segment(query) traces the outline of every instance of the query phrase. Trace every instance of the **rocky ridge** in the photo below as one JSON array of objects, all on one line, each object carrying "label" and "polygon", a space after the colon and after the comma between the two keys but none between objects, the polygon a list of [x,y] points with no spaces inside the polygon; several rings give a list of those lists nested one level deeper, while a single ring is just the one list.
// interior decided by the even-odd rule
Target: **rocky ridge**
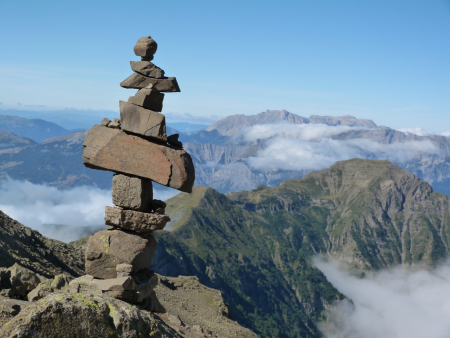
[{"label": "rocky ridge", "polygon": [[[34,337],[90,337],[94,334],[107,332],[107,336],[118,337],[140,337],[146,333],[153,337],[189,337],[193,338],[216,337],[256,337],[253,333],[243,328],[230,318],[228,307],[219,291],[205,287],[193,277],[170,278],[158,276],[162,283],[155,287],[158,303],[159,316],[140,307],[117,299],[98,295],[73,293],[70,289],[74,287],[73,280],[83,273],[82,269],[86,240],[81,240],[79,248],[47,238],[2,214],[1,229],[15,230],[16,236],[0,236],[0,249],[10,251],[14,253],[9,260],[3,254],[0,269],[0,337],[29,337],[30,330],[34,332]],[[92,324],[95,328],[79,325],[80,318]],[[72,322],[74,315],[78,320],[68,327],[57,324]],[[189,310],[178,309],[178,304],[186,304]],[[73,257],[77,257],[77,266],[73,267]],[[16,249],[10,247],[8,243],[16,243]],[[39,255],[44,251],[47,260]],[[27,249],[17,249],[20,245]],[[60,247],[65,247],[62,255]],[[59,259],[52,259],[55,254]],[[214,318],[210,323],[207,318]]]},{"label": "rocky ridge", "polygon": [[0,130],[0,149],[4,149],[19,148],[28,146],[36,144],[36,142],[35,142],[29,138],[25,137],[18,136],[9,131]]},{"label": "rocky ridge", "polygon": [[81,250],[74,250],[72,246],[62,242],[44,237],[38,232],[27,227],[12,219],[0,210],[0,258],[1,266],[6,267],[10,267],[16,263],[28,269],[45,277],[51,277],[62,273],[66,273],[74,277],[80,276],[84,271],[84,252]]},{"label": "rocky ridge", "polygon": [[158,273],[169,276],[194,275],[205,285],[221,290],[237,321],[262,335],[284,334],[289,337],[319,335],[314,330],[314,325],[328,305],[339,298],[339,293],[326,280],[320,272],[311,267],[309,261],[314,255],[321,254],[337,258],[347,263],[349,267],[364,270],[376,270],[401,264],[433,266],[449,255],[450,199],[444,195],[436,192],[424,181],[387,161],[363,160],[356,159],[337,163],[328,169],[308,174],[303,178],[287,180],[277,187],[260,186],[252,190],[223,195],[210,188],[195,187],[192,194],[180,194],[167,201],[167,209],[173,217],[168,226],[173,231],[157,234],[158,246],[151,268]]}]

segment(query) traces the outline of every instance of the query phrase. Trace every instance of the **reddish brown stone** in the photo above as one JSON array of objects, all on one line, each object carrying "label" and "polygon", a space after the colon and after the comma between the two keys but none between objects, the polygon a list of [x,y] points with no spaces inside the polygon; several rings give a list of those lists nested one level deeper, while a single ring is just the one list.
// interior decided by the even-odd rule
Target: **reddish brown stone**
[{"label": "reddish brown stone", "polygon": [[133,74],[119,84],[121,87],[126,88],[141,89],[146,87],[152,84],[152,89],[156,90],[160,92],[181,92],[176,79],[177,78],[173,77],[159,79],[145,76],[138,73],[133,73]]},{"label": "reddish brown stone", "polygon": [[88,168],[113,171],[150,179],[162,185],[168,186],[181,191],[191,193],[195,177],[195,171],[192,160],[189,154],[181,149],[175,149],[169,146],[152,143],[140,137],[127,134],[117,129],[113,129],[98,125],[94,125],[89,132],[84,141],[83,162]]}]

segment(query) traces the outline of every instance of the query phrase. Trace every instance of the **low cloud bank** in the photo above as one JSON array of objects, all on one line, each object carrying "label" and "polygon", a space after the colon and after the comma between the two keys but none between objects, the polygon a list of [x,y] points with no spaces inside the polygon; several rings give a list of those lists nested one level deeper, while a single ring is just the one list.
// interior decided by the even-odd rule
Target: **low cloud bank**
[{"label": "low cloud bank", "polygon": [[352,275],[336,263],[317,258],[314,263],[337,289],[354,302],[344,301],[329,310],[328,321],[318,324],[321,330],[327,338],[444,338],[450,337],[450,260],[433,269],[423,270],[401,267],[383,271],[360,278]]},{"label": "low cloud bank", "polygon": [[[6,214],[24,225],[36,230],[45,236],[66,242],[78,239],[104,228],[104,218],[105,206],[112,206],[111,190],[102,190],[94,187],[82,186],[67,190],[62,190],[43,184],[35,184],[25,181],[7,179],[0,182],[0,209]],[[173,196],[178,192],[171,190],[154,190],[154,198],[164,200]]]},{"label": "low cloud bank", "polygon": [[441,155],[440,150],[429,141],[413,141],[402,143],[383,144],[367,139],[358,138],[347,140],[338,140],[333,137],[352,130],[363,130],[368,128],[357,127],[304,124],[297,125],[291,124],[266,124],[242,129],[240,136],[246,143],[258,140],[264,140],[262,148],[256,154],[246,159],[247,164],[254,169],[268,170],[272,169],[295,170],[319,170],[330,167],[334,162],[356,158],[386,160],[396,163],[404,163],[424,155]]},{"label": "low cloud bank", "polygon": [[436,135],[446,136],[446,137],[450,136],[450,130],[441,133],[437,133],[430,131],[428,131],[420,127],[417,127],[413,128],[401,128],[395,129],[402,132],[406,134],[411,133],[419,136]]}]

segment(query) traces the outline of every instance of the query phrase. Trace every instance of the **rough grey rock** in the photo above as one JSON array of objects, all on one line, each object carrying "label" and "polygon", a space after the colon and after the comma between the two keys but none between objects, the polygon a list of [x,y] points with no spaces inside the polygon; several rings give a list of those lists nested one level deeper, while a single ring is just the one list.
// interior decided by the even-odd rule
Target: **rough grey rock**
[{"label": "rough grey rock", "polygon": [[105,118],[101,121],[101,125],[104,126],[108,127],[108,126],[111,121],[112,120],[107,119],[109,118]]},{"label": "rough grey rock", "polygon": [[23,267],[16,263],[11,267],[7,271],[9,272],[12,294],[24,297],[31,291],[37,287],[40,283],[47,278],[43,277],[28,269]]},{"label": "rough grey rock", "polygon": [[[137,286],[132,277],[128,276],[124,277],[113,278],[107,279],[96,279],[90,275],[86,275],[73,280],[70,283],[68,289],[70,293],[74,294],[78,293],[85,294],[102,295],[107,296],[105,293],[117,291],[120,291],[117,295],[121,295],[120,300],[126,293],[121,292],[123,291],[131,291],[136,290]],[[131,292],[127,294],[131,295],[128,300],[131,300],[133,293]]]},{"label": "rough grey rock", "polygon": [[181,142],[178,140],[179,136],[179,134],[174,134],[167,137],[167,142],[171,145],[173,146],[182,148],[183,146],[182,142]]},{"label": "rough grey rock", "polygon": [[98,288],[98,284],[94,281],[94,277],[90,275],[85,275],[71,281],[69,284],[68,289],[69,293],[73,294],[94,295],[102,296],[103,292]]},{"label": "rough grey rock", "polygon": [[152,63],[147,61],[142,61],[138,62],[130,61],[131,69],[135,72],[139,73],[145,76],[151,76],[156,78],[160,78],[164,77],[165,72],[163,70]]},{"label": "rough grey rock", "polygon": [[16,299],[12,299],[0,297],[0,328],[6,323],[8,322],[22,310],[26,308],[27,306],[31,305],[31,303],[26,301]]},{"label": "rough grey rock", "polygon": [[[154,290],[157,300],[160,304],[160,308],[158,312],[161,312],[160,318],[173,327],[178,329],[181,324],[184,330],[190,334],[195,334],[194,326],[198,326],[197,331],[209,332],[207,336],[218,337],[257,338],[256,334],[241,326],[231,318],[231,314],[228,306],[224,301],[222,293],[219,291],[205,286],[200,283],[197,277],[190,277],[180,276],[175,278],[169,277],[159,276],[160,281]],[[203,333],[200,337],[205,336]],[[186,336],[190,337],[187,333]]]},{"label": "rough grey rock", "polygon": [[147,77],[138,73],[134,73],[120,83],[120,87],[126,88],[141,89],[146,87],[151,84],[152,88],[160,92],[180,92],[180,89],[178,85],[177,81],[175,77],[171,77],[158,79],[157,78]]},{"label": "rough grey rock", "polygon": [[134,51],[135,55],[140,56],[146,58],[153,56],[156,53],[157,49],[157,44],[155,40],[154,40],[149,36],[145,37],[143,37],[139,39],[134,48]]},{"label": "rough grey rock", "polygon": [[29,301],[36,301],[46,296],[51,293],[60,292],[65,291],[73,277],[67,274],[61,274],[52,279],[48,279],[41,283],[26,296]]},{"label": "rough grey rock", "polygon": [[155,111],[149,110],[127,102],[119,101],[122,125],[122,129],[129,132],[151,138],[163,143],[167,143],[165,116]]},{"label": "rough grey rock", "polygon": [[137,286],[132,277],[128,276],[124,277],[121,277],[109,279],[100,280],[96,280],[99,289],[103,291],[115,291],[134,290],[138,287]]},{"label": "rough grey rock", "polygon": [[138,231],[144,233],[152,232],[156,230],[162,230],[170,220],[169,215],[164,215],[152,213],[146,213],[138,211],[122,209],[118,207],[113,207],[105,206],[105,224],[118,227],[125,229],[134,231]]},{"label": "rough grey rock", "polygon": [[116,267],[116,271],[118,272],[127,273],[131,273],[133,270],[133,266],[129,264],[118,264]]},{"label": "rough grey rock", "polygon": [[142,282],[143,283],[139,284],[135,290],[133,297],[133,302],[138,303],[142,302],[146,298],[150,297],[154,289],[158,284],[159,280],[158,276],[155,274],[147,280]]},{"label": "rough grey rock", "polygon": [[132,271],[133,271],[133,266],[129,264],[118,264],[116,267],[117,275],[118,279],[120,277],[125,277],[130,276]]},{"label": "rough grey rock", "polygon": [[134,96],[129,97],[128,102],[129,103],[157,112],[162,112],[163,106],[164,94],[152,89],[143,88],[138,91]]},{"label": "rough grey rock", "polygon": [[119,264],[129,264],[133,266],[133,272],[149,267],[153,257],[157,242],[153,236],[120,230],[103,230],[92,235],[87,242],[85,254],[86,262],[86,274],[91,275],[97,278],[117,278],[116,266]]},{"label": "rough grey rock", "polygon": [[115,174],[113,177],[112,195],[113,203],[118,206],[139,211],[149,211],[151,210],[153,195],[152,181],[148,179],[128,176],[123,174]]},{"label": "rough grey rock", "polygon": [[150,179],[162,185],[168,186],[184,192],[191,192],[195,177],[195,171],[192,160],[188,153],[181,149],[176,149],[163,145],[156,144],[137,136],[129,135],[116,129],[113,129],[98,125],[94,125],[86,136],[83,144],[84,148],[83,153],[83,162],[85,166],[93,169],[108,170]]},{"label": "rough grey rock", "polygon": [[137,338],[150,337],[157,338],[182,337],[150,312],[140,310],[136,307],[117,299],[77,294],[51,294],[23,310],[7,324],[0,329],[0,337],[5,338],[26,338],[30,337],[41,338],[53,337],[64,338],[83,338],[100,337],[123,338]]},{"label": "rough grey rock", "polygon": [[121,125],[121,123],[120,119],[116,118],[115,118],[110,122],[109,123],[107,127],[112,128],[119,129]]}]

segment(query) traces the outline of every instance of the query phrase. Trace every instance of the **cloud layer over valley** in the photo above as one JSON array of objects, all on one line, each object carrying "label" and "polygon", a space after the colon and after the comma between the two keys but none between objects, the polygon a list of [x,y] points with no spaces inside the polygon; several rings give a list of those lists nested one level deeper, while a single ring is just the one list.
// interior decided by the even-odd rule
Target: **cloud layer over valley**
[{"label": "cloud layer over valley", "polygon": [[402,267],[367,275],[362,278],[354,275],[337,264],[316,258],[315,264],[333,285],[353,302],[345,301],[334,307],[329,311],[328,321],[321,324],[321,328],[327,338],[445,338],[450,336],[450,260],[433,269],[425,270]]},{"label": "cloud layer over valley", "polygon": [[278,123],[272,124],[259,125],[242,129],[235,139],[244,142],[262,142],[262,148],[253,156],[248,157],[245,161],[252,169],[269,170],[273,169],[292,170],[320,170],[326,168],[339,161],[357,158],[388,160],[395,163],[404,163],[425,155],[440,155],[441,151],[428,140],[418,141],[396,142],[388,144],[383,144],[366,138],[338,139],[339,136],[351,131],[362,131],[368,128],[341,126],[332,126],[317,124],[298,124]]},{"label": "cloud layer over valley", "polygon": [[[111,190],[103,190],[93,187],[83,186],[65,190],[61,190],[44,184],[35,184],[25,181],[7,179],[0,182],[0,210],[12,218],[50,238],[61,240],[67,242],[81,238],[104,227],[104,216],[105,206],[112,206]],[[176,190],[159,187],[154,192],[154,198],[165,200],[177,194]]]}]

